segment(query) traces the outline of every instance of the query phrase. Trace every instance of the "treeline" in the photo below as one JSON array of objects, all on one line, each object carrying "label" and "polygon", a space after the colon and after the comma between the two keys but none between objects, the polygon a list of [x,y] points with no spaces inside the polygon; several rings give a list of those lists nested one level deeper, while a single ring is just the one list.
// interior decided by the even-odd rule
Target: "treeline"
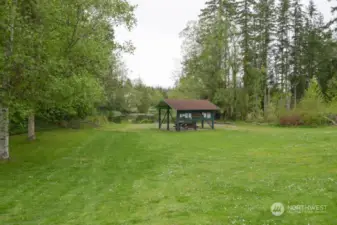
[{"label": "treeline", "polygon": [[[299,0],[208,0],[197,21],[190,22],[181,34],[184,41],[182,50],[183,54],[182,70],[175,89],[169,96],[184,98],[199,98],[211,100],[221,108],[224,119],[237,120],[268,121],[285,121],[286,125],[292,123],[288,121],[298,117],[296,124],[309,124],[299,107],[307,108],[311,111],[318,111],[322,109],[304,106],[304,102],[311,103],[316,101],[324,103],[326,108],[333,109],[329,106],[335,101],[337,94],[337,45],[335,33],[335,19],[325,23],[322,13],[317,8],[312,0],[306,6]],[[330,118],[334,112],[329,111],[323,118]],[[311,83],[314,91],[308,90]],[[314,99],[309,101],[305,98]],[[331,118],[326,120],[332,122]]]},{"label": "treeline", "polygon": [[75,119],[83,119],[89,116],[100,115],[101,111],[107,114],[111,111],[128,112],[146,112],[166,91],[147,87],[140,81],[130,81],[126,76],[127,71],[120,59],[120,53],[133,51],[132,43],[118,43],[115,38],[116,27],[121,26],[131,29],[137,23],[134,14],[135,6],[131,5],[125,0],[106,1],[102,0],[74,0],[52,1],[24,0],[9,0],[3,2],[0,7],[0,27],[1,31],[0,40],[0,49],[1,53],[0,62],[0,159],[9,157],[8,145],[10,133],[19,128],[27,130],[29,140],[35,140],[35,122],[48,122],[57,125]]}]

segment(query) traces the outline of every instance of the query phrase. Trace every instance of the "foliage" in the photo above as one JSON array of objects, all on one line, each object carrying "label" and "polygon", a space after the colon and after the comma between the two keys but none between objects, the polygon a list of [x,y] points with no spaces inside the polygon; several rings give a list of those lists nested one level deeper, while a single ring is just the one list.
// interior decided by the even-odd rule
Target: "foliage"
[{"label": "foliage", "polygon": [[[3,54],[0,58],[0,107],[10,108],[11,115],[16,115],[10,120],[16,124],[24,123],[28,115],[34,115],[47,121],[53,122],[66,120],[82,119],[94,114],[98,105],[104,102],[106,98],[102,82],[102,78],[115,64],[117,52],[124,51],[129,51],[132,47],[116,41],[114,32],[117,26],[124,26],[131,30],[135,23],[134,12],[135,6],[131,5],[128,1],[120,0],[113,1],[97,0],[84,1],[80,0],[71,1],[67,0],[62,2],[56,1],[14,0],[5,2],[0,9],[2,34],[0,40],[0,49]],[[0,135],[7,135],[1,131]],[[30,122],[29,126],[34,126]]]},{"label": "foliage", "polygon": [[[251,121],[255,120],[260,121],[263,117],[268,123],[298,107],[299,102],[310,107],[309,97],[302,101],[309,86],[309,81],[315,77],[325,101],[331,101],[334,95],[337,65],[336,54],[336,40],[332,30],[329,26],[325,26],[323,17],[312,0],[306,6],[299,0],[242,0],[238,1],[224,0],[208,0],[205,4],[197,21],[189,22],[181,35],[183,39],[182,53],[183,55],[182,68],[176,82],[176,87],[170,92],[171,96],[182,98],[192,98],[209,99],[220,107],[223,114],[223,119],[241,119]],[[303,116],[306,118],[310,117],[303,110]]]},{"label": "foliage", "polygon": [[154,120],[146,119],[142,120],[138,123],[143,124],[150,124],[154,123]]},{"label": "foliage", "polygon": [[280,125],[283,126],[295,126],[304,125],[303,120],[301,116],[294,113],[291,114],[285,115],[283,115],[281,116],[279,122]]},{"label": "foliage", "polygon": [[109,122],[107,117],[99,115],[94,115],[96,116],[90,116],[86,117],[86,119],[84,121],[85,123],[90,124],[97,126],[104,126],[108,124]]},{"label": "foliage", "polygon": [[264,121],[265,121],[272,124],[275,123],[277,123],[277,119],[278,120],[276,108],[273,102],[269,102],[271,103],[268,103],[268,105],[264,114]]},{"label": "foliage", "polygon": [[326,105],[323,98],[321,91],[317,82],[314,78],[309,85],[308,89],[305,93],[303,98],[300,103],[298,108],[297,111],[300,112],[303,122],[306,125],[320,125],[325,124],[327,123],[326,118]]},{"label": "foliage", "polygon": [[337,77],[333,77],[333,78],[329,80],[327,87],[326,96],[327,101],[335,101],[336,98],[337,100]]},{"label": "foliage", "polygon": [[294,109],[285,115],[281,116],[280,121],[281,125],[302,125],[317,126],[326,124],[330,121],[327,120],[328,114],[328,107],[324,100],[323,95],[316,79],[312,79],[309,85],[308,89],[305,93],[303,98],[296,109]]}]

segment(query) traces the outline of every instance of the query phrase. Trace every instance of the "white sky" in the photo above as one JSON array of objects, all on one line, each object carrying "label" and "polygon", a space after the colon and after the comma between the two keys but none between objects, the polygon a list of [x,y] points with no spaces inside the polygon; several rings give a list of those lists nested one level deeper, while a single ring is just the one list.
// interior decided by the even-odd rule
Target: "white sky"
[{"label": "white sky", "polygon": [[[133,4],[137,4],[136,16],[138,21],[137,25],[131,32],[121,29],[117,29],[117,39],[121,41],[131,40],[136,49],[133,55],[128,54],[124,55],[124,60],[129,70],[129,78],[134,79],[140,77],[146,85],[168,87],[174,85],[173,74],[180,66],[181,54],[181,47],[182,41],[179,37],[179,33],[184,29],[188,21],[195,20],[204,6],[205,0],[128,0]],[[314,0],[320,11],[324,13],[325,18],[330,18],[330,3],[326,0]],[[309,0],[302,0],[304,4],[308,4]]]}]

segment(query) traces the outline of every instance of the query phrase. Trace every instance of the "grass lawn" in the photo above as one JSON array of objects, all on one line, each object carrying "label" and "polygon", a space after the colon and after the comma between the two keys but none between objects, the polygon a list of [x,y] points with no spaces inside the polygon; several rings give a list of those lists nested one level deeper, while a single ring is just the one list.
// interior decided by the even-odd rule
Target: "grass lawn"
[{"label": "grass lawn", "polygon": [[[100,130],[62,130],[40,133],[36,142],[27,144],[24,136],[15,136],[11,138],[11,162],[0,162],[0,225],[7,225],[74,225],[134,224],[165,225],[208,224],[212,225],[229,224],[251,224],[322,225],[337,224],[337,128],[304,129],[300,128],[242,127],[219,128],[215,131],[167,132],[141,126],[110,126]],[[285,207],[285,213],[279,217],[272,215],[270,208],[274,202],[282,202]],[[323,205],[324,209],[311,211],[307,208],[300,213],[290,209],[296,205]]]}]

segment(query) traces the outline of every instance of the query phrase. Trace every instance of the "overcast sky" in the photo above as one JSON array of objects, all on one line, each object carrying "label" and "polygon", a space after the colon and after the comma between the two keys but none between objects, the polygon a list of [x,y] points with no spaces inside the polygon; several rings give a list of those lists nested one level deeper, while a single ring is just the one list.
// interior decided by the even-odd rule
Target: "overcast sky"
[{"label": "overcast sky", "polygon": [[[146,85],[167,87],[172,86],[174,82],[173,77],[173,73],[179,68],[179,64],[181,57],[181,47],[182,41],[179,37],[179,33],[184,29],[188,21],[197,19],[198,14],[203,7],[206,0],[128,0],[133,4],[137,4],[136,16],[138,21],[137,25],[131,32],[121,29],[117,29],[117,38],[121,41],[131,40],[136,48],[134,55],[124,55],[124,60],[130,71],[128,76],[132,79],[140,77]],[[324,13],[325,18],[330,18],[330,5],[327,0],[314,0],[320,11]],[[310,0],[303,0],[305,5]]]}]

